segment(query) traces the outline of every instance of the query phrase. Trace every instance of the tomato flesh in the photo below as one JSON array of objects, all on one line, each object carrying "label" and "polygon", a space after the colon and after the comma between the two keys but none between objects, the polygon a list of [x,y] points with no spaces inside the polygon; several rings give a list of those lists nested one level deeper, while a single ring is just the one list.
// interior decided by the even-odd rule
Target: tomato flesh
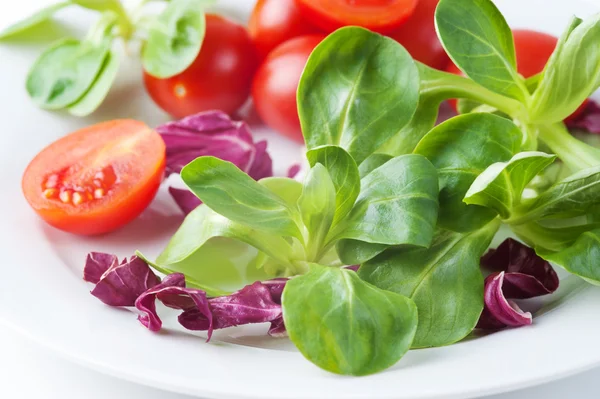
[{"label": "tomato flesh", "polygon": [[66,136],[47,147],[34,158],[25,171],[22,182],[23,192],[28,202],[41,218],[54,227],[76,234],[91,235],[106,233],[123,226],[138,216],[150,203],[158,190],[164,174],[165,164],[165,145],[160,135],[141,122],[130,120],[116,120],[88,127]]},{"label": "tomato flesh", "polygon": [[172,116],[179,119],[192,114],[210,110],[220,110],[229,114],[235,113],[248,99],[253,76],[256,70],[258,61],[254,47],[246,28],[228,19],[216,15],[208,14],[206,18],[206,32],[200,53],[192,65],[181,74],[165,79],[155,78],[144,71],[144,82],[148,92],[156,104]]},{"label": "tomato flesh", "polygon": [[311,34],[315,34],[321,31],[311,24],[300,12],[295,0],[258,0],[254,8],[250,18],[248,28],[250,36],[257,50],[257,52],[261,60],[265,58],[275,47],[284,42],[295,37]]},{"label": "tomato flesh", "polygon": [[304,68],[312,51],[326,36],[320,35],[308,35],[292,39],[282,44],[272,51],[257,72],[253,82],[252,93],[255,108],[263,121],[270,127],[280,133],[299,142],[303,142],[303,138],[297,108],[296,92]]},{"label": "tomato flesh", "polygon": [[418,0],[296,0],[303,14],[314,24],[329,33],[344,26],[360,26],[381,33],[388,33],[398,27],[409,18],[417,6]]},{"label": "tomato flesh", "polygon": [[[544,33],[530,30],[520,29],[512,30],[514,39],[518,73],[527,78],[531,77],[543,71],[558,42],[557,38],[551,35]],[[586,101],[564,121],[569,121],[577,118],[584,110],[589,100]],[[445,71],[455,74],[462,74],[462,72],[451,60]],[[452,107],[457,111],[457,99],[448,100]]]}]

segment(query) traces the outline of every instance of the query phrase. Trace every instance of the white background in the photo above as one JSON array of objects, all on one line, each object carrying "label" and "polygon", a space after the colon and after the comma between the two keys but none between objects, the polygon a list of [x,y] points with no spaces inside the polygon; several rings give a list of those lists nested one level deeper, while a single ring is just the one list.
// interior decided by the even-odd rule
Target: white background
[{"label": "white background", "polygon": [[[178,395],[140,386],[103,375],[70,362],[30,341],[11,330],[0,327],[0,398],[18,399],[23,398],[58,399],[82,398],[91,399],[190,399],[186,396]],[[572,377],[541,386],[512,393],[493,396],[492,399],[598,399],[597,382],[600,378],[600,368]],[[23,0],[15,2],[4,0],[0,6],[0,28],[5,27],[7,23],[25,15],[48,0]],[[600,0],[589,0],[595,2],[600,2]]]}]

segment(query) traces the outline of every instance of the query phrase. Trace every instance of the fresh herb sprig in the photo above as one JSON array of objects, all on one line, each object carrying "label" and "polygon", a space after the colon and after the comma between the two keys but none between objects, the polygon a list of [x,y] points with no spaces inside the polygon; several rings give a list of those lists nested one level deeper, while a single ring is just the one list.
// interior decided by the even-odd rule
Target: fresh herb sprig
[{"label": "fresh herb sprig", "polygon": [[70,0],[48,7],[0,32],[0,41],[18,35],[23,35],[61,10],[70,6],[78,6],[100,13],[99,19],[82,40],[70,38],[62,39],[48,47],[33,64],[27,76],[26,87],[28,94],[40,108],[52,110],[63,109],[76,116],[85,116],[96,110],[106,97],[118,73],[120,60],[114,44],[121,40],[128,45],[132,42],[141,40],[143,44],[141,58],[144,69],[150,74],[158,78],[167,78],[181,73],[193,63],[200,51],[205,33],[205,20],[204,9],[214,1],[208,0],[180,0],[165,2],[165,9],[158,15],[150,14],[145,7],[149,0],[141,0],[135,9],[127,10],[119,0]]}]

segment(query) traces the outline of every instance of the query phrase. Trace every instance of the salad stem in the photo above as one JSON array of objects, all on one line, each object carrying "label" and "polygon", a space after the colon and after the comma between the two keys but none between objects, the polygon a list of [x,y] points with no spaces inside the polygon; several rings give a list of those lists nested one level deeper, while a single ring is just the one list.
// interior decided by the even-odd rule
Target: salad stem
[{"label": "salad stem", "polygon": [[563,122],[547,125],[539,125],[539,129],[540,139],[574,172],[596,166],[600,164],[600,150],[593,147],[577,139],[570,134]]}]

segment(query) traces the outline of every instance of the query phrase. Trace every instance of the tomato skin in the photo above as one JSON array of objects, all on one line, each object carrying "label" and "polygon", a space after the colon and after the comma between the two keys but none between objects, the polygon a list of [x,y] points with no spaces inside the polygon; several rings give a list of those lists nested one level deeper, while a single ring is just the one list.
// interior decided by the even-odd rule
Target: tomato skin
[{"label": "tomato skin", "polygon": [[282,134],[299,142],[303,142],[303,138],[298,114],[296,94],[301,75],[312,50],[326,37],[322,35],[309,35],[295,38],[283,43],[272,51],[259,69],[254,79],[252,90],[252,95],[257,112],[261,118],[268,126]]},{"label": "tomato skin", "polygon": [[253,44],[247,31],[243,26],[220,16],[209,14],[206,18],[206,35],[199,55],[192,65],[186,70],[180,74],[166,79],[158,79],[144,71],[144,82],[148,92],[157,105],[175,118],[182,118],[189,115],[204,111],[219,109],[231,115],[242,106],[248,98],[253,75],[257,67],[257,58]]},{"label": "tomato skin", "polygon": [[250,36],[256,47],[259,58],[263,61],[271,51],[280,44],[295,37],[311,34],[321,33],[319,29],[311,24],[300,12],[295,0],[258,0],[251,15],[248,28]]},{"label": "tomato skin", "polygon": [[[518,73],[527,78],[531,77],[543,71],[558,42],[557,38],[551,35],[544,33],[530,30],[520,29],[512,30],[514,39]],[[565,121],[569,121],[577,118],[584,110],[589,100],[586,99]],[[446,71],[454,74],[461,75],[462,71],[451,61],[447,65]],[[448,101],[454,109],[457,110],[457,100],[453,99]]]},{"label": "tomato skin", "polygon": [[[118,229],[133,220],[150,204],[157,192],[164,176],[166,152],[165,145],[160,135],[141,122],[130,120],[116,120],[87,127],[62,138],[51,144],[39,153],[26,168],[22,181],[22,190],[29,204],[43,220],[54,227],[71,233],[83,235],[98,235]],[[104,194],[95,198],[90,197],[79,203],[64,201],[57,195],[52,198],[46,196],[49,178],[60,174],[65,170],[69,171],[58,180],[57,190],[66,187],[76,187],[76,193],[85,193],[89,189],[94,190],[93,179],[98,179],[98,171],[110,170],[114,175],[114,179],[108,185]]]},{"label": "tomato skin", "polygon": [[435,27],[434,15],[439,0],[420,0],[413,14],[396,30],[388,34],[388,36],[400,43],[407,49],[414,59],[436,69],[443,70],[448,64],[449,58],[440,41],[439,41]]},{"label": "tomato skin", "polygon": [[315,25],[329,33],[344,26],[360,26],[378,33],[389,33],[404,23],[412,15],[419,0],[302,0],[296,0],[301,12]]}]

